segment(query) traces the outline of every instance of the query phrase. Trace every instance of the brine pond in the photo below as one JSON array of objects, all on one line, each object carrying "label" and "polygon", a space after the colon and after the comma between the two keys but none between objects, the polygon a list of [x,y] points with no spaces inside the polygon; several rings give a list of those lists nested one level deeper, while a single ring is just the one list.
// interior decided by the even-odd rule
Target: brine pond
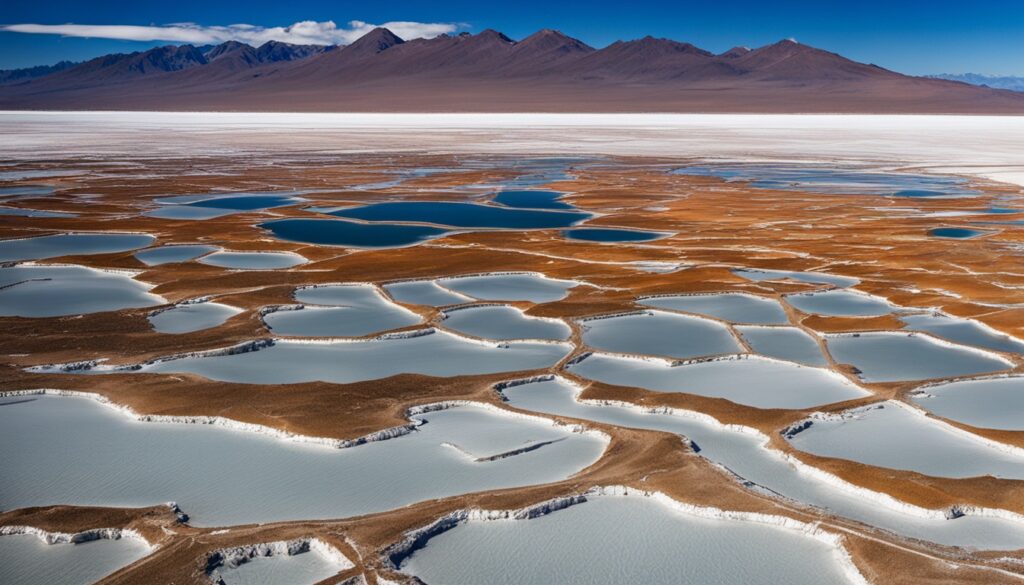
[{"label": "brine pond", "polygon": [[741,348],[725,325],[708,319],[659,311],[644,311],[631,314],[606,316],[581,320],[582,340],[587,346],[604,351],[627,354],[642,354],[675,358],[687,358],[719,354],[738,353]]},{"label": "brine pond", "polygon": [[[217,578],[225,585],[315,585],[342,571],[353,567],[351,562],[334,554],[325,554],[313,547],[308,547],[304,550],[291,554],[275,549],[274,554],[247,559],[244,563],[234,566],[217,568],[211,580]],[[287,547],[288,543],[275,543],[280,547]]]},{"label": "brine pond", "polygon": [[743,293],[713,293],[709,294],[699,294],[651,297],[640,299],[637,303],[651,307],[701,314],[736,323],[763,324],[787,324],[788,320],[782,307],[776,300]]},{"label": "brine pond", "polygon": [[548,319],[532,317],[513,307],[501,305],[483,305],[462,307],[445,311],[440,325],[447,329],[476,337],[495,340],[533,339],[562,340],[568,339],[572,329],[564,322],[557,319]]},{"label": "brine pond", "polygon": [[540,274],[530,273],[496,273],[488,274],[441,278],[436,281],[442,287],[459,294],[486,301],[527,301],[535,303],[544,303],[559,300],[566,297],[570,289],[581,284],[576,281],[553,279]]},{"label": "brine pond", "polygon": [[610,424],[622,427],[655,430],[683,435],[697,445],[698,455],[724,466],[744,479],[794,501],[828,510],[837,515],[859,521],[909,537],[922,539],[946,545],[998,550],[1013,550],[1024,547],[1024,523],[991,517],[969,515],[951,519],[914,514],[873,501],[858,493],[843,490],[814,474],[801,471],[776,451],[765,448],[767,437],[755,432],[744,432],[740,427],[725,427],[701,415],[671,414],[650,411],[644,408],[581,402],[577,400],[578,388],[560,378],[504,387],[501,392],[510,405],[523,410]]},{"label": "brine pond", "polygon": [[858,377],[867,382],[883,382],[910,381],[973,375],[1000,371],[1011,367],[1010,363],[994,354],[937,340],[927,335],[902,333],[877,332],[871,333],[830,335],[826,337],[829,350],[837,363],[851,364],[858,369]]},{"label": "brine pond", "polygon": [[0,269],[0,316],[43,317],[52,317],[156,306],[167,303],[165,299],[149,292],[152,286],[133,279],[131,273],[99,270],[78,265],[17,265]]},{"label": "brine pond", "polygon": [[958,177],[877,171],[866,169],[809,164],[718,164],[685,167],[674,170],[674,174],[715,177],[731,182],[736,181],[749,182],[751,187],[762,189],[789,190],[828,194],[868,195],[917,198],[924,197],[966,197],[979,194],[969,188],[966,180]]},{"label": "brine pond", "polygon": [[575,585],[637,583],[664,585],[684,583],[719,585],[742,583],[749,585],[809,585],[851,583],[840,564],[837,548],[796,531],[737,519],[711,519],[675,509],[665,502],[642,496],[589,496],[586,501],[536,518],[506,521],[469,521],[431,538],[422,549],[416,550],[399,568],[429,584],[466,585],[487,584],[545,585],[553,583]]},{"label": "brine pond", "polygon": [[369,248],[385,248],[409,246],[447,235],[449,231],[441,228],[419,225],[363,223],[338,219],[293,218],[269,221],[258,225],[281,240],[293,242],[344,247]]},{"label": "brine pond", "polygon": [[507,207],[518,208],[560,210],[571,210],[575,209],[572,205],[560,200],[565,194],[557,191],[531,190],[507,190],[498,192],[493,198],[494,202]]},{"label": "brine pond", "polygon": [[897,308],[884,299],[850,290],[831,290],[827,291],[791,294],[784,297],[787,303],[797,309],[806,313],[830,316],[841,316],[860,317],[879,316],[889,314]]},{"label": "brine pond", "polygon": [[814,284],[829,284],[841,288],[852,286],[860,283],[859,279],[851,277],[818,272],[742,268],[731,271],[736,275],[754,282],[778,280],[792,280]]},{"label": "brine pond", "polygon": [[81,585],[95,582],[121,568],[149,554],[151,550],[147,544],[136,538],[124,538],[116,540],[101,539],[75,544],[47,544],[34,535],[0,535],[0,582],[21,585]]},{"label": "brine pond", "polygon": [[925,416],[895,402],[887,402],[877,406],[867,407],[823,420],[816,420],[807,428],[787,438],[795,448],[820,456],[851,460],[879,467],[912,471],[931,476],[957,478],[991,476],[1012,479],[1024,479],[1024,450],[997,446]]},{"label": "brine pond", "polygon": [[165,310],[151,314],[148,319],[154,330],[159,333],[180,334],[207,329],[218,326],[231,317],[242,312],[239,308],[215,302],[201,302],[181,303]]},{"label": "brine pond", "polygon": [[296,290],[294,300],[307,304],[282,307],[264,315],[263,319],[269,329],[276,334],[292,336],[357,337],[418,324],[422,322],[422,317],[389,301],[371,285],[351,284],[304,286]]},{"label": "brine pond", "polygon": [[621,243],[654,241],[668,236],[668,233],[628,229],[610,228],[598,228],[578,228],[562,231],[561,235],[570,240],[604,243]]},{"label": "brine pond", "polygon": [[[175,500],[197,525],[210,526],[306,519],[340,518],[397,508],[418,501],[478,491],[559,481],[599,459],[607,440],[593,433],[577,433],[543,419],[528,418],[475,405],[461,406],[413,417],[426,421],[411,434],[343,449],[290,442],[260,434],[237,431],[212,425],[141,422],[87,398],[38,396],[27,401],[22,397],[0,400],[0,423],[0,462],[7,473],[0,495],[0,509],[59,504],[135,507]],[[519,452],[528,445],[540,447]]]},{"label": "brine pond", "polygon": [[298,254],[290,252],[247,252],[219,251],[201,257],[197,262],[224,268],[242,270],[264,270],[285,269],[306,263],[307,259]]},{"label": "brine pond", "polygon": [[905,325],[904,329],[928,332],[936,336],[953,342],[996,351],[1024,354],[1024,341],[1015,338],[985,326],[974,320],[957,318],[938,313],[903,314],[898,317]]},{"label": "brine pond", "polygon": [[66,233],[45,236],[0,240],[0,262],[38,260],[72,255],[77,256],[123,252],[148,246],[156,239],[152,235],[135,233]]},{"label": "brine pond", "polygon": [[948,227],[946,228],[936,228],[928,230],[928,235],[938,238],[949,239],[970,239],[994,233],[995,232],[966,228],[956,228]]},{"label": "brine pond", "polygon": [[911,398],[916,404],[934,414],[942,417],[976,427],[1015,431],[1024,430],[1024,377],[1005,377],[960,381],[927,387],[911,394]]},{"label": "brine pond", "polygon": [[868,392],[830,371],[756,356],[742,356],[674,365],[669,361],[647,358],[633,358],[594,353],[567,366],[567,371],[582,378],[619,386],[637,387],[657,392],[678,392],[725,399],[738,403],[759,408],[804,408],[867,396]]},{"label": "brine pond", "polygon": [[194,244],[182,244],[180,245],[168,245],[142,250],[133,254],[137,259],[148,266],[155,266],[172,263],[185,262],[216,251],[221,248],[212,245]]},{"label": "brine pond", "polygon": [[345,218],[377,222],[412,222],[462,228],[531,229],[561,228],[568,227],[590,218],[592,214],[576,211],[554,211],[522,209],[483,204],[460,202],[409,201],[378,203],[332,211],[330,215]]},{"label": "brine pond", "polygon": [[[384,378],[404,373],[441,377],[482,374],[550,368],[570,352],[571,347],[568,343],[540,342],[479,342],[440,331],[434,332],[427,330],[412,335],[360,340],[338,340],[324,341],[276,340],[266,344],[255,344],[246,351],[234,350],[151,362],[127,371],[135,373],[190,373],[220,381],[259,384],[282,384],[319,381],[335,383],[350,383]],[[37,371],[66,372],[70,374],[102,373],[116,371],[101,368],[64,370],[57,366],[36,368]]]},{"label": "brine pond", "polygon": [[457,293],[442,287],[432,280],[416,280],[414,281],[404,281],[385,284],[384,288],[392,298],[401,303],[438,307],[460,304],[472,301],[471,297]]},{"label": "brine pond", "polygon": [[148,216],[167,219],[206,220],[245,212],[258,211],[301,203],[304,199],[296,196],[299,192],[285,192],[271,193],[243,193],[191,195],[158,198],[153,201],[161,206],[144,214]]},{"label": "brine pond", "polygon": [[812,366],[826,367],[827,363],[816,340],[809,334],[799,328],[775,326],[736,326],[737,330],[754,352],[767,356]]}]

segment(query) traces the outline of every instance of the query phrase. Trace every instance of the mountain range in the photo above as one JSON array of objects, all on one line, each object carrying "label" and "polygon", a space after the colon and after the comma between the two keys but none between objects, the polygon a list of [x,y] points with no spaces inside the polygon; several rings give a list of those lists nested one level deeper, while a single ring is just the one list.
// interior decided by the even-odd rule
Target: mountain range
[{"label": "mountain range", "polygon": [[942,79],[962,82],[968,84],[1008,90],[1020,92],[1024,92],[1024,77],[1018,76],[997,76],[972,73],[966,73],[962,74],[938,74],[926,76],[935,79]]},{"label": "mountain range", "polygon": [[616,42],[599,50],[554,30],[541,30],[517,42],[495,30],[405,41],[387,29],[377,28],[347,46],[335,47],[269,42],[257,48],[234,41],[212,46],[164,46],[137,53],[108,55],[81,63],[0,73],[0,109],[115,109],[217,111],[394,111],[711,112],[1024,113],[1024,94],[940,79],[907,76],[789,40],[753,49],[738,47],[717,55],[688,43],[650,37]]}]

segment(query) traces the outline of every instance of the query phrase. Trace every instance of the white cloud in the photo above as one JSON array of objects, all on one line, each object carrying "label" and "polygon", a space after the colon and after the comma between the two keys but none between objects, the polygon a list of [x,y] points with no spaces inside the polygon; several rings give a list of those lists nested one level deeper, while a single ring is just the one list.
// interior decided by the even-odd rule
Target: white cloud
[{"label": "white cloud", "polygon": [[301,21],[285,27],[264,27],[246,24],[235,24],[223,26],[204,26],[192,23],[183,23],[155,26],[65,24],[61,25],[17,24],[0,26],[0,31],[59,35],[71,37],[98,38],[141,41],[161,41],[197,44],[213,44],[233,40],[253,45],[259,45],[271,40],[300,44],[349,44],[378,26],[387,28],[403,39],[428,38],[456,31],[461,25],[451,23],[387,22],[379,25],[353,20],[345,27],[340,28],[332,21]]}]

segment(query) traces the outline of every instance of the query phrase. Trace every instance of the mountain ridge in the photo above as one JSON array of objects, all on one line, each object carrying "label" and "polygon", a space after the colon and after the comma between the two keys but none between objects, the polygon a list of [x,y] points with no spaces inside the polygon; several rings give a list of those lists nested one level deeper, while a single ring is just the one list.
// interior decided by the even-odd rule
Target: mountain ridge
[{"label": "mountain ridge", "polygon": [[212,46],[170,45],[134,53],[109,55],[16,83],[0,85],[0,107],[23,109],[106,109],[304,111],[655,111],[953,113],[1024,113],[1024,95],[940,79],[911,77],[787,39],[757,48],[736,47],[718,55],[685,42],[651,37],[615,42],[599,50],[553,29],[541,29],[518,42],[493,29],[405,41],[386,28],[376,28],[347,46],[290,45],[273,41],[257,47],[231,41]]}]

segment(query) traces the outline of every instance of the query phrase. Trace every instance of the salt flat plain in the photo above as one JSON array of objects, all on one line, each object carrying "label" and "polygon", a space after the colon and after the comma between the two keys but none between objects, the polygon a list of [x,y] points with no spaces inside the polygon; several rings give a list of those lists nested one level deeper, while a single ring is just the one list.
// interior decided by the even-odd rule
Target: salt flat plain
[{"label": "salt flat plain", "polygon": [[[413,573],[430,583],[570,580],[748,582],[811,579],[853,583],[1016,582],[1024,575],[1024,488],[1017,459],[1024,435],[1013,422],[1024,369],[1023,241],[1024,122],[1012,117],[892,116],[200,114],[0,112],[0,190],[6,207],[41,211],[0,215],[2,240],[125,231],[151,234],[136,244],[95,249],[67,247],[6,268],[0,295],[0,381],[3,442],[0,527],[33,527],[50,540],[131,529],[153,546],[145,557],[98,555],[109,583],[304,579],[408,584]],[[594,242],[566,239],[562,222],[478,222],[448,213],[454,208],[504,217],[514,208],[539,218],[555,203],[584,229],[646,230],[665,236],[651,241]],[[216,558],[315,539],[331,552],[326,564],[304,555],[257,558],[233,573]],[[0,561],[29,567],[52,550],[54,562],[104,548],[90,543],[24,552],[13,539]],[[302,232],[339,214],[353,215],[360,245]],[[969,229],[978,221],[1003,221],[984,238],[934,239],[933,228]],[[395,230],[429,230],[431,238],[393,243]],[[687,170],[737,168],[749,181]],[[659,500],[610,500],[624,492],[658,494]],[[821,182],[786,183],[797,167]],[[657,523],[656,533],[630,523],[638,517]],[[75,289],[90,292],[88,303],[71,304]],[[231,309],[192,321],[203,307]],[[972,387],[996,405],[971,403]],[[930,190],[909,189],[931,172]],[[518,553],[489,565],[498,550]],[[288,221],[288,236],[267,228]]]}]

